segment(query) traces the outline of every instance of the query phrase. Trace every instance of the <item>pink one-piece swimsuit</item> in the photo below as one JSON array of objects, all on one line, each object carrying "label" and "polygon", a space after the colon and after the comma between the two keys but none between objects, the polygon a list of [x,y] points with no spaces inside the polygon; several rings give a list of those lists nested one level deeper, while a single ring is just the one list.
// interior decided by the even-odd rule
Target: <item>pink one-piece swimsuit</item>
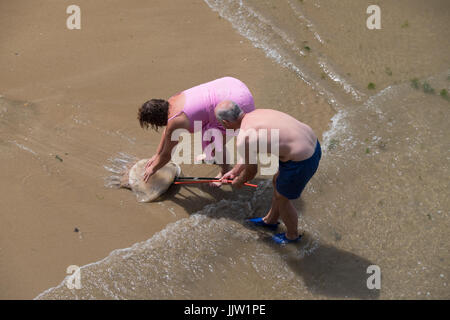
[{"label": "pink one-piece swimsuit", "polygon": [[[185,104],[183,110],[172,117],[168,121],[184,112],[189,119],[191,124],[190,133],[194,132],[194,121],[202,121],[202,139],[206,130],[213,128],[220,129],[225,135],[225,130],[221,124],[217,121],[214,111],[216,106],[221,102],[226,100],[230,100],[236,103],[245,113],[249,113],[255,109],[253,97],[250,91],[244,83],[239,80],[232,77],[225,77],[193,87],[182,92],[185,97]],[[202,141],[203,150],[210,142],[206,141]]]}]

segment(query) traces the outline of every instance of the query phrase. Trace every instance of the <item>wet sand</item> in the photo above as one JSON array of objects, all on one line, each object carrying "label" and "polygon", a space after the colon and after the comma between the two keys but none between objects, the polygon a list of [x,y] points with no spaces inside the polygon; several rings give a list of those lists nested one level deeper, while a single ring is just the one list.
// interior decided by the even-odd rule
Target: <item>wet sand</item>
[{"label": "wet sand", "polygon": [[[84,265],[101,259],[117,248],[123,248],[147,239],[170,223],[181,219],[215,201],[215,197],[236,197],[233,193],[212,192],[207,188],[183,189],[178,192],[186,197],[186,201],[177,203],[168,198],[164,201],[150,204],[139,204],[128,190],[105,189],[103,178],[109,174],[103,167],[121,152],[140,158],[152,156],[159,140],[159,133],[141,130],[136,119],[137,108],[146,100],[153,97],[164,98],[194,85],[227,75],[237,77],[246,83],[253,93],[257,107],[296,110],[294,115],[311,126],[319,136],[328,128],[330,118],[335,112],[321,95],[313,91],[293,73],[271,60],[233,29],[229,22],[221,18],[202,1],[77,1],[82,11],[82,30],[68,30],[65,24],[67,7],[71,1],[9,1],[0,3],[0,121],[1,193],[2,205],[0,220],[0,299],[30,299],[46,289],[56,285],[66,276],[66,268],[70,265]],[[215,175],[216,168],[204,165],[182,167],[187,175]]]}]

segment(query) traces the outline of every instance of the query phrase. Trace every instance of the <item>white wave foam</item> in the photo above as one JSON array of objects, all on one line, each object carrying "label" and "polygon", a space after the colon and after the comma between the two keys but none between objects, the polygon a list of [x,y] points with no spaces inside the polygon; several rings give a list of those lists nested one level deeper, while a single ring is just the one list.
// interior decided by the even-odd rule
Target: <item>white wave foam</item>
[{"label": "white wave foam", "polygon": [[294,1],[290,0],[288,0],[288,2],[291,8],[296,15],[299,20],[305,23],[308,29],[313,33],[314,37],[319,43],[323,45],[325,43],[322,39],[319,34],[315,29],[313,23],[302,14],[299,7],[298,6]]},{"label": "white wave foam", "polygon": [[204,0],[208,6],[222,17],[230,22],[235,29],[243,36],[250,40],[254,47],[261,49],[265,52],[266,56],[280,64],[282,66],[291,70],[296,73],[298,77],[326,98],[331,105],[337,106],[337,101],[332,93],[325,89],[316,81],[302,70],[302,66],[294,61],[300,55],[306,55],[286,33],[268,19],[241,0],[237,1],[227,0]]},{"label": "white wave foam", "polygon": [[344,79],[343,77],[339,76],[337,72],[333,70],[329,63],[326,62],[325,59],[321,58],[317,61],[319,65],[323,71],[330,79],[339,84],[343,88],[346,93],[351,94],[356,101],[361,101],[362,99],[365,95],[357,90]]},{"label": "white wave foam", "polygon": [[39,155],[36,152],[29,148],[21,144],[14,140],[13,141],[9,140],[8,142],[9,142],[15,145],[21,149],[31,153],[34,155]]}]

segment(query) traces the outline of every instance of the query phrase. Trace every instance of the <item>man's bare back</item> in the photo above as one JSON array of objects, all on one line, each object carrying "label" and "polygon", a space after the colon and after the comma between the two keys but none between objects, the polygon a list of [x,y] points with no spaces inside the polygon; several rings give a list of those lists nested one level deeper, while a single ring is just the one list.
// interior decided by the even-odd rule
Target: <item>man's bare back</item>
[{"label": "man's bare back", "polygon": [[271,150],[270,129],[279,129],[279,159],[284,162],[289,160],[296,161],[301,161],[310,158],[314,153],[317,141],[317,137],[310,127],[287,114],[271,109],[257,109],[243,116],[240,129],[244,135],[246,130],[251,129],[257,130],[262,129],[268,129],[268,150]]}]

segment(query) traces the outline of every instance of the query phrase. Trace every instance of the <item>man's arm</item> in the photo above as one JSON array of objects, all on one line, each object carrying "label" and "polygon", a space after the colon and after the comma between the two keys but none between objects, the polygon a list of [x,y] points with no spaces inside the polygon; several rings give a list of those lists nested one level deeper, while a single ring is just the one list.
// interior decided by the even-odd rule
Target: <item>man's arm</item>
[{"label": "man's arm", "polygon": [[258,164],[251,164],[250,160],[254,161],[256,158],[256,149],[250,149],[250,144],[257,145],[258,142],[256,136],[250,136],[244,131],[246,130],[241,130],[238,136],[237,141],[237,148],[240,153],[241,157],[244,158],[244,163],[238,164],[228,173],[224,175],[223,179],[233,179],[233,186],[240,188],[248,181],[252,179],[256,176],[258,168]]},{"label": "man's arm", "polygon": [[232,180],[241,173],[244,169],[244,164],[236,164],[230,171],[226,173],[222,176],[221,180]]}]

